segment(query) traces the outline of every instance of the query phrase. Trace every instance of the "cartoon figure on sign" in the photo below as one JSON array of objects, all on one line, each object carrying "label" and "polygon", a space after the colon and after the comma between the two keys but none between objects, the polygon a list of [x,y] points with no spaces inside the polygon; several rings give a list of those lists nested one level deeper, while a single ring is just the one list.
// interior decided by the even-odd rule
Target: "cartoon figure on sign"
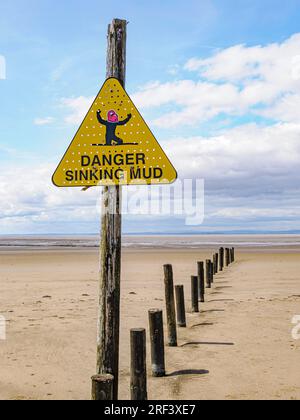
[{"label": "cartoon figure on sign", "polygon": [[108,111],[107,121],[104,120],[101,116],[101,112],[99,109],[97,113],[97,118],[100,124],[105,126],[106,128],[106,145],[109,146],[116,145],[120,145],[124,144],[123,140],[119,138],[116,134],[116,128],[119,126],[123,126],[127,124],[133,116],[130,113],[124,121],[119,121],[119,117],[117,113],[113,110]]}]

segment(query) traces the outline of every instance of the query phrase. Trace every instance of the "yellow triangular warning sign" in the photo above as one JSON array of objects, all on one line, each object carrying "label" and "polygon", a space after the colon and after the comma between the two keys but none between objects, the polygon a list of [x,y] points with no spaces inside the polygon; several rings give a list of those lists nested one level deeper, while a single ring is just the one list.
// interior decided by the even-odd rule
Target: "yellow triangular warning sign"
[{"label": "yellow triangular warning sign", "polygon": [[139,112],[118,80],[114,78],[109,78],[105,82],[53,176],[53,183],[59,187],[88,187],[100,185],[128,185],[161,184],[173,183],[177,178],[177,173]]}]

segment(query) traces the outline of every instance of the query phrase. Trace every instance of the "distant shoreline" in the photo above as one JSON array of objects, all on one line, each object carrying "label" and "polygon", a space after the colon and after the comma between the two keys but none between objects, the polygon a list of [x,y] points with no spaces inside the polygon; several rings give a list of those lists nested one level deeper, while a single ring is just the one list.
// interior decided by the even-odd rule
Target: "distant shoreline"
[{"label": "distant shoreline", "polygon": [[[127,250],[134,249],[138,249],[149,250],[154,249],[181,250],[188,249],[192,250],[203,249],[215,249],[224,246],[229,246],[247,250],[254,249],[266,250],[267,249],[296,250],[300,249],[300,235],[289,235],[285,234],[277,235],[260,235],[165,235],[123,236],[123,248]],[[73,235],[60,236],[54,235],[49,236],[39,235],[30,236],[14,235],[8,236],[2,235],[0,238],[0,251],[29,249],[33,250],[50,249],[64,249],[68,250],[77,249],[99,249],[100,239],[98,235]]]},{"label": "distant shoreline", "polygon": [[[192,237],[196,236],[200,237],[211,236],[272,236],[300,236],[300,231],[266,231],[262,232],[240,231],[233,231],[225,232],[219,231],[221,232],[209,232],[195,233],[191,232],[175,233],[153,233],[149,232],[141,233],[123,233],[124,237],[186,237]],[[40,234],[0,234],[0,238],[13,238],[11,237],[20,238],[46,238],[53,237],[57,238],[61,237],[66,238],[99,237],[99,233],[73,234],[51,233],[42,233]]]}]

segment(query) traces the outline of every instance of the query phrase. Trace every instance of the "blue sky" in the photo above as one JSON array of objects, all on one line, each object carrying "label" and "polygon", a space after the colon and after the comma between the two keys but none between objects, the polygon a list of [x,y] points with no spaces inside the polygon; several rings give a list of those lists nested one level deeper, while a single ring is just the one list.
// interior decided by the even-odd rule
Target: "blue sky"
[{"label": "blue sky", "polygon": [[[98,216],[92,210],[98,193],[92,193],[87,199],[79,190],[65,193],[53,191],[48,174],[61,157],[76,130],[80,117],[105,80],[106,26],[115,16],[129,20],[128,36],[127,89],[176,164],[182,177],[204,178],[206,182],[206,217],[204,225],[191,231],[236,230],[285,230],[300,229],[300,205],[293,164],[297,168],[298,148],[297,137],[300,132],[297,122],[298,78],[288,83],[285,79],[285,67],[279,58],[285,56],[292,61],[300,55],[300,43],[298,38],[300,15],[300,1],[227,1],[205,0],[184,2],[175,0],[151,1],[126,0],[113,2],[65,0],[61,2],[42,0],[17,0],[13,2],[2,0],[0,7],[0,54],[6,58],[7,78],[0,81],[0,161],[3,171],[0,180],[0,191],[5,192],[0,210],[0,233],[73,233],[96,232],[98,228]],[[125,220],[125,231],[187,231],[182,219],[153,218],[146,226],[143,217]],[[235,145],[248,153],[249,143],[257,150],[249,134],[262,139],[258,153],[249,152],[255,162],[244,174],[241,170],[247,160],[243,153],[234,155]],[[180,144],[186,150],[193,144],[194,167],[200,170],[189,171],[190,156],[181,159]],[[277,157],[278,147],[270,148],[271,140],[281,129],[284,153]],[[253,84],[258,80],[262,81],[261,87]],[[251,98],[256,92],[259,97],[256,101]],[[267,169],[261,173],[266,158]],[[258,54],[260,59],[247,58]],[[262,91],[270,93],[260,98]],[[256,175],[261,182],[253,182]],[[193,91],[199,92],[193,99]],[[21,185],[26,176],[26,185]],[[278,47],[274,52],[273,43]]]}]

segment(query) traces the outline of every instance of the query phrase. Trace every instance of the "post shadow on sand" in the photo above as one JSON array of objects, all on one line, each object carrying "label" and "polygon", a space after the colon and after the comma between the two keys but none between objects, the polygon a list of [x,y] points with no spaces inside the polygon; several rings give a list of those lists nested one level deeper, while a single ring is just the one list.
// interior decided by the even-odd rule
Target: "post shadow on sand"
[{"label": "post shadow on sand", "polygon": [[210,323],[206,322],[205,324],[205,322],[203,323],[196,324],[190,327],[193,328],[204,326],[213,326],[214,324],[215,323]]},{"label": "post shadow on sand", "polygon": [[212,309],[210,310],[205,310],[201,312],[204,313],[208,313],[221,312],[225,312],[225,310],[223,309]]},{"label": "post shadow on sand", "polygon": [[171,377],[189,375],[205,375],[209,374],[209,371],[207,370],[192,369],[188,369],[186,370],[176,371],[172,373],[168,374],[166,374],[166,377]]},{"label": "post shadow on sand", "polygon": [[181,347],[184,347],[194,345],[209,345],[226,346],[233,346],[236,344],[229,342],[189,342],[181,345]]},{"label": "post shadow on sand", "polygon": [[234,302],[234,299],[216,299],[208,301],[211,303],[216,302]]}]

